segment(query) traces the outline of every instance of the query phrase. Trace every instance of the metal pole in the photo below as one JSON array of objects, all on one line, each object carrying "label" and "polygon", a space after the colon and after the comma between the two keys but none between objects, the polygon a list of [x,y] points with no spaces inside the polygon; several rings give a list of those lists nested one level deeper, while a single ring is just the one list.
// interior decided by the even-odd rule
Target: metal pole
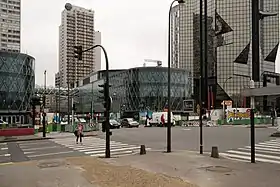
[{"label": "metal pole", "polygon": [[202,98],[203,90],[202,92],[204,80],[203,77],[203,4],[202,0],[200,0],[200,76],[199,97],[199,105],[200,109],[199,114],[199,118],[200,136],[200,154],[203,154],[203,132],[202,115],[202,102],[203,96]]},{"label": "metal pole", "polygon": [[203,87],[205,88],[204,93],[205,91],[205,96],[204,100],[205,104],[205,110],[208,105],[209,107],[208,102],[209,102],[208,99],[209,90],[208,89],[208,19],[207,8],[208,10],[207,4],[207,0],[204,0],[204,79],[205,85]]},{"label": "metal pole", "polygon": [[44,72],[44,87],[43,102],[43,108],[42,106],[43,112],[42,110],[43,114],[43,120],[42,118],[43,122],[42,122],[43,124],[43,137],[46,137],[46,122],[45,115],[46,117],[45,110],[46,94],[45,96],[46,92],[46,69]]},{"label": "metal pole", "polygon": [[251,163],[255,163],[255,131],[254,116],[254,110],[252,107],[250,111],[251,128]]},{"label": "metal pole", "polygon": [[105,49],[102,45],[96,45],[92,47],[82,51],[82,52],[86,52],[97,47],[99,47],[103,50],[105,58],[106,63],[105,80],[105,93],[106,93],[105,97],[106,105],[106,109],[104,113],[105,117],[106,135],[106,145],[105,156],[106,158],[110,158],[110,134],[111,136],[110,127],[109,119],[110,117],[110,101],[111,101],[110,97],[109,86],[110,86],[109,81],[109,62],[107,53]]},{"label": "metal pole", "polygon": [[94,123],[93,122],[93,82],[92,85],[91,95],[92,93],[91,101],[91,111],[90,120],[90,124]]},{"label": "metal pole", "polygon": [[252,80],[256,81],[254,82],[259,82],[260,80],[260,68],[259,45],[259,22],[260,18],[259,7],[259,0],[252,0]]},{"label": "metal pole", "polygon": [[33,112],[32,119],[32,125],[34,129],[36,124],[35,123],[36,109],[36,105],[35,98],[32,98],[32,114]]},{"label": "metal pole", "polygon": [[74,123],[74,99],[72,96],[71,101],[72,111],[72,115],[71,124],[73,127]]},{"label": "metal pole", "polygon": [[109,82],[109,63],[107,54],[105,49],[101,46],[101,47],[103,50],[105,57],[106,65],[106,69],[105,73],[106,79],[105,89],[106,95],[105,99],[106,101],[106,109],[105,113],[106,119],[106,147],[105,156],[106,158],[110,158],[110,129],[109,118],[110,113],[109,111],[110,105]]},{"label": "metal pole", "polygon": [[67,85],[68,87],[68,97],[67,95],[68,99],[68,103],[67,101],[68,105],[68,124],[70,124],[70,91],[69,78],[69,74],[67,75],[68,79],[67,77],[68,81]]},{"label": "metal pole", "polygon": [[170,60],[171,54],[171,15],[173,4],[177,1],[175,0],[171,3],[169,10],[169,14],[168,31],[168,113],[167,118],[168,122],[167,127],[167,152],[171,152],[171,58]]},{"label": "metal pole", "polygon": [[59,125],[61,121],[60,119],[61,117],[61,113],[60,115],[61,111],[61,104],[60,103],[61,99],[61,95],[60,90],[61,92],[60,87],[61,89],[61,83],[59,79],[59,92],[58,96],[59,94],[58,103],[58,111],[59,117],[58,115]]},{"label": "metal pole", "polygon": [[[260,18],[259,5],[259,0],[252,0],[252,48],[252,80],[250,86],[252,89],[254,86],[254,82],[259,82],[260,80],[260,66],[259,47],[259,22]],[[255,163],[255,134],[254,115],[254,107],[255,109],[254,97],[251,97],[251,163]]]}]

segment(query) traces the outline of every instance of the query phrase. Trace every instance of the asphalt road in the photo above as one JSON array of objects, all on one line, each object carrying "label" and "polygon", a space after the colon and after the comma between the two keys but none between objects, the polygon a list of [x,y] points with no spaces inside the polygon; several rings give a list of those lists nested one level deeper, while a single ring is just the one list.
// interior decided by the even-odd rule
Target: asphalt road
[{"label": "asphalt road", "polygon": [[[100,156],[104,155],[105,145],[105,134],[101,132],[99,137],[88,137],[84,138],[83,145],[77,144],[76,145],[74,137],[62,137],[51,140],[27,141],[3,143],[0,143],[0,165],[11,162],[19,162],[31,160],[40,160],[52,158],[60,158],[74,156],[90,155],[91,156]],[[126,155],[139,153],[139,145],[144,144],[148,148],[153,150],[164,151],[166,150],[166,135],[167,129],[159,127],[150,127],[146,128],[142,127],[140,128],[130,128],[114,129],[111,138],[111,149],[112,155]],[[240,127],[204,127],[203,132],[204,152],[210,152],[212,146],[218,146],[220,152],[226,152],[228,156],[237,157],[236,155],[228,155],[234,153],[243,154],[239,157],[245,158],[243,157],[249,153],[240,153],[240,150],[247,149],[250,144],[250,128]],[[199,127],[172,127],[172,151],[181,150],[199,151]],[[256,144],[261,147],[266,146],[265,149],[280,147],[280,143],[269,135],[276,130],[271,128],[256,128]],[[271,158],[271,156],[264,155],[267,157]],[[276,159],[280,160],[278,155]],[[234,149],[239,149],[238,152]]]},{"label": "asphalt road", "polygon": [[[241,127],[235,126],[229,127],[203,127],[203,137],[204,151],[210,152],[212,146],[218,146],[220,152],[241,147],[250,145],[250,128]],[[143,144],[155,150],[166,150],[166,139],[167,129],[159,127],[147,127],[145,128],[131,128],[113,129],[113,135],[111,136],[111,140],[117,141],[125,143],[136,144]],[[172,150],[184,150],[199,151],[199,127],[172,127]],[[270,137],[271,133],[275,131],[275,129],[269,128],[256,128],[256,143],[257,143],[272,139]],[[99,137],[104,138],[104,133]]]},{"label": "asphalt road", "polygon": [[73,156],[78,156],[83,155],[82,153],[78,152],[49,140],[38,140],[36,141],[23,141],[15,142],[1,143],[0,146],[0,164],[3,164],[11,162],[19,162],[31,160],[40,160],[52,158],[57,158]]}]

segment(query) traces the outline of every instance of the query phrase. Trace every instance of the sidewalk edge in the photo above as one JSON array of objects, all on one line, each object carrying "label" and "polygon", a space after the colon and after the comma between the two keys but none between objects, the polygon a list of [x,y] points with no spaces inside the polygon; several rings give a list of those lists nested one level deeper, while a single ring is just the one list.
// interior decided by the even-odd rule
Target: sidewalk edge
[{"label": "sidewalk edge", "polygon": [[40,140],[44,140],[55,139],[51,137],[44,137],[46,138],[40,137],[36,138],[30,138],[22,139],[18,139],[4,140],[0,141],[0,143],[14,142],[27,141],[33,141]]}]

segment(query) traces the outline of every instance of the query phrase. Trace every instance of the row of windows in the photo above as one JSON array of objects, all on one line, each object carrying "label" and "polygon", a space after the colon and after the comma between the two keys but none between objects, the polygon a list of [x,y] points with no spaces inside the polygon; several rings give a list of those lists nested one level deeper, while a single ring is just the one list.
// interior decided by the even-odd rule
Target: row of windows
[{"label": "row of windows", "polygon": [[15,38],[20,38],[20,36],[18,35],[12,35],[2,34],[2,37],[6,37]]},{"label": "row of windows", "polygon": [[10,1],[5,0],[1,0],[1,2],[13,4],[18,5],[20,5],[20,1],[12,1],[8,0]]},{"label": "row of windows", "polygon": [[20,41],[18,40],[13,40],[7,39],[9,40],[5,39],[1,39],[1,42],[16,43],[20,43]]},{"label": "row of windows", "polygon": [[20,10],[20,6],[15,6],[4,4],[0,4],[0,7],[12,9]]},{"label": "row of windows", "polygon": [[20,12],[18,11],[9,10],[5,9],[1,9],[1,11],[5,13],[9,13],[13,14],[20,15]]}]

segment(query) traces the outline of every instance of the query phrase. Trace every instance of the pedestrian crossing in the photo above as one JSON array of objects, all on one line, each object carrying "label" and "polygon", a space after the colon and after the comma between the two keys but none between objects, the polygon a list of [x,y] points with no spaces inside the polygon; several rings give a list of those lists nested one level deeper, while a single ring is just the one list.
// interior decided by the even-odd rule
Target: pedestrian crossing
[{"label": "pedestrian crossing", "polygon": [[9,152],[7,143],[0,143],[0,163],[5,163],[10,161],[10,156],[11,156]]},{"label": "pedestrian crossing", "polygon": [[[271,140],[255,144],[255,160],[261,162],[271,163],[276,164],[280,164],[280,139],[273,139],[275,140]],[[250,162],[251,158],[251,146],[247,146],[239,148],[233,150],[229,150],[225,152],[220,154],[222,156],[230,159],[247,162]]]},{"label": "pedestrian crossing", "polygon": [[[75,151],[78,151],[85,154],[86,155],[96,157],[101,157],[105,155],[105,152],[106,144],[105,140],[100,138],[94,137],[84,137],[83,139],[83,143],[81,144],[76,144],[75,140],[72,136],[72,138],[67,138],[55,139],[51,140],[58,144],[62,145]],[[111,156],[124,156],[128,155],[139,154],[140,150],[140,146],[138,145],[132,145],[114,141],[110,141],[110,148]],[[146,150],[150,150],[150,148],[146,148]]]}]

